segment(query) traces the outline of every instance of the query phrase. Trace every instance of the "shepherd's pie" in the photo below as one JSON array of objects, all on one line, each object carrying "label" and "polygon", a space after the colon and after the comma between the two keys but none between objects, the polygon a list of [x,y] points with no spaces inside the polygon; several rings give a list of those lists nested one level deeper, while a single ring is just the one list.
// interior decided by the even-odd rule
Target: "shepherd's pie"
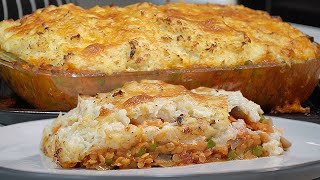
[{"label": "shepherd's pie", "polygon": [[202,87],[192,90],[187,90],[182,86],[167,84],[160,81],[144,80],[139,83],[134,81],[127,83],[122,87],[111,92],[98,94],[94,97],[80,95],[77,107],[64,115],[60,115],[49,125],[44,129],[41,146],[43,153],[63,168],[81,167],[101,170],[123,168],[145,168],[159,166],[163,167],[178,166],[236,159],[249,159],[258,157],[280,155],[291,145],[283,136],[280,129],[273,127],[271,119],[264,118],[260,106],[244,98],[239,91],[231,92]]},{"label": "shepherd's pie", "polygon": [[61,69],[65,71],[91,71],[111,74],[116,72],[149,71],[160,69],[176,69],[206,67],[232,67],[240,65],[266,63],[280,63],[288,64],[302,62],[319,57],[317,45],[311,41],[309,37],[287,23],[262,11],[252,10],[239,5],[193,4],[181,3],[171,3],[163,5],[156,5],[149,3],[139,3],[124,7],[111,6],[101,7],[97,6],[90,9],[85,9],[71,4],[63,5],[58,7],[52,6],[39,10],[18,20],[5,20],[0,23],[0,46],[1,50],[11,54],[37,67]]}]

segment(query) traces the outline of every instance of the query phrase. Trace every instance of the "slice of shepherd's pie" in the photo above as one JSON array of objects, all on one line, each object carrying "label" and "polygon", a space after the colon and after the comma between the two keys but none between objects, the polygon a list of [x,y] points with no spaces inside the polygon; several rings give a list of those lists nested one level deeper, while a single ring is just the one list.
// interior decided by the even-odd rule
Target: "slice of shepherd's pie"
[{"label": "slice of shepherd's pie", "polygon": [[51,158],[59,165],[64,168],[81,167],[93,169],[140,168],[145,168],[157,166],[168,167],[237,159],[249,159],[264,156],[281,155],[291,144],[283,138],[281,130],[273,127],[271,119],[264,119],[260,106],[244,98],[240,92],[231,92],[206,88],[200,88],[189,91],[182,86],[167,84],[160,81],[143,80],[139,83],[134,81],[126,84],[121,88],[108,93],[101,93],[94,97],[80,96],[78,106],[66,114],[58,117],[49,126],[44,129],[41,147],[45,155]]}]

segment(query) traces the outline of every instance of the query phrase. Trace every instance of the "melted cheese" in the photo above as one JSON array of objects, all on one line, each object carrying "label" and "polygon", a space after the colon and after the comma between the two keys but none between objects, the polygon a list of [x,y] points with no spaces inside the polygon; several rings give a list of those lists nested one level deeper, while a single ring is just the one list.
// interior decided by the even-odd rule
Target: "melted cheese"
[{"label": "melted cheese", "polygon": [[200,67],[214,67],[242,65],[248,63],[263,63],[267,62],[282,63],[302,62],[318,57],[317,47],[301,32],[290,25],[261,11],[257,11],[236,5],[225,6],[212,4],[197,4],[173,3],[159,6],[149,3],[140,3],[125,7],[96,7],[89,9],[83,9],[72,4],[63,5],[59,7],[51,6],[37,11],[16,21],[10,20],[0,22],[0,47],[5,51],[11,53],[24,60],[34,65],[39,66],[53,65],[64,70],[82,70],[109,73],[131,71],[150,71],[158,69],[174,69]]}]

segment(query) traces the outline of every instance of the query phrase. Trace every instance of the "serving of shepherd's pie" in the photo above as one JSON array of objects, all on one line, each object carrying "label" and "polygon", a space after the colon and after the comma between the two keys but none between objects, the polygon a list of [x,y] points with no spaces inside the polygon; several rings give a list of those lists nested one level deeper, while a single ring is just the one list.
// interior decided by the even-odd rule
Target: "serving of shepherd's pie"
[{"label": "serving of shepherd's pie", "polygon": [[78,106],[64,115],[60,115],[53,123],[44,129],[42,139],[41,148],[45,155],[51,158],[59,165],[64,168],[81,167],[93,169],[138,168],[145,168],[158,166],[167,167],[239,159],[250,159],[259,157],[279,155],[291,145],[283,136],[280,129],[273,127],[272,120],[264,117],[260,106],[244,98],[239,91],[227,91],[208,88],[199,88],[192,90],[187,90],[182,86],[167,84],[160,81],[144,80],[139,83],[135,81],[127,83],[122,87],[111,92],[98,94],[94,97],[86,96],[79,96]]}]

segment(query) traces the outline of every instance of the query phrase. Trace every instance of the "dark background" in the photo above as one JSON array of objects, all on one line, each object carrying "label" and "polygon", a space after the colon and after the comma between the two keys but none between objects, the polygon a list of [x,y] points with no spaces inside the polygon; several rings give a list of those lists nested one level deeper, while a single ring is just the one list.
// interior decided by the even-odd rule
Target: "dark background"
[{"label": "dark background", "polygon": [[277,16],[281,16],[284,21],[292,22],[300,24],[308,25],[318,27],[320,27],[320,0],[238,0],[239,3],[251,8],[256,9],[268,11],[271,15]]}]

